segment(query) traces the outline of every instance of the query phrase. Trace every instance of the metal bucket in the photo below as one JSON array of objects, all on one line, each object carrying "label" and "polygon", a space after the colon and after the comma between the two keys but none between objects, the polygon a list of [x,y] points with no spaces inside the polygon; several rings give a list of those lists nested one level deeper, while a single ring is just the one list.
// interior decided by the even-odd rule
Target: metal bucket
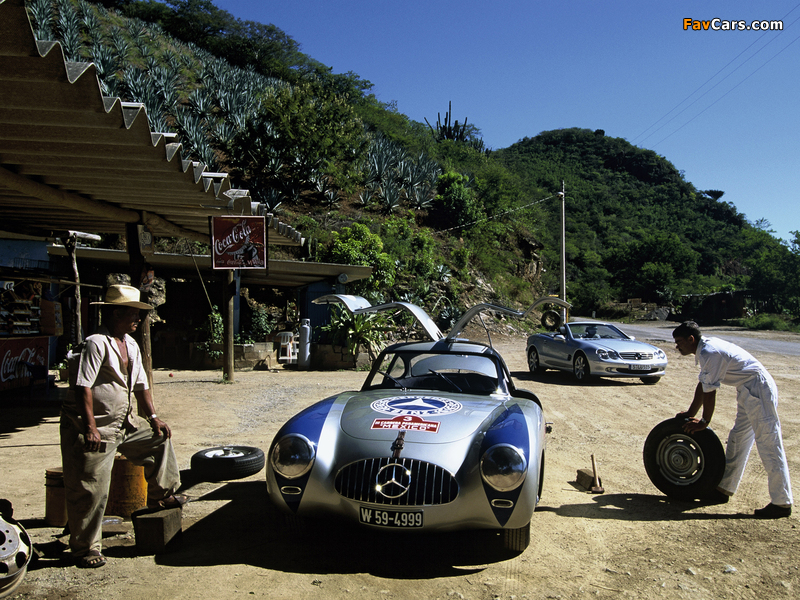
[{"label": "metal bucket", "polygon": [[45,479],[46,497],[46,505],[45,522],[52,527],[64,527],[67,522],[66,501],[62,467],[46,469]]},{"label": "metal bucket", "polygon": [[108,501],[106,506],[105,515],[112,515],[130,519],[131,514],[147,504],[147,485],[144,475],[144,468],[128,461],[124,456],[119,455],[115,457],[111,478]]}]

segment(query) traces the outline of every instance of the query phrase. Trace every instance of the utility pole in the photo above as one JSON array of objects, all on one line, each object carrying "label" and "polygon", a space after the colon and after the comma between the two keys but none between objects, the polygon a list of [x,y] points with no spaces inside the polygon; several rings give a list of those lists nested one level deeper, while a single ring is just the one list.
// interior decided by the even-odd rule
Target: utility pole
[{"label": "utility pole", "polygon": [[[562,179],[562,191],[558,194],[561,198],[561,300],[566,301],[566,275],[565,242],[565,183]],[[566,308],[562,307],[562,320],[566,323]]]}]

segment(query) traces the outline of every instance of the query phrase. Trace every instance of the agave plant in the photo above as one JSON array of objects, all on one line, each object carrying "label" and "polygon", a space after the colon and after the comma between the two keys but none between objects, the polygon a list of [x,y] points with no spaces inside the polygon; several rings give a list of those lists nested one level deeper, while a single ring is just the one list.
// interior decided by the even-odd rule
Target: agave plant
[{"label": "agave plant", "polygon": [[91,51],[92,59],[96,68],[99,81],[105,95],[111,95],[107,93],[107,81],[112,78],[116,77],[119,66],[116,56],[110,47],[99,44],[94,44]]},{"label": "agave plant", "polygon": [[433,204],[434,196],[432,193],[432,188],[427,185],[421,185],[412,188],[409,197],[409,201],[415,210],[427,210]]},{"label": "agave plant", "polygon": [[129,43],[121,29],[117,27],[113,27],[110,32],[109,35],[111,39],[111,44],[116,52],[120,64],[126,64],[127,62],[130,49]]},{"label": "agave plant", "polygon": [[359,194],[357,200],[361,206],[366,207],[370,205],[373,201],[373,190],[369,187],[365,187]]},{"label": "agave plant", "polygon": [[51,0],[32,0],[29,5],[29,10],[34,22],[34,31],[35,35],[38,40],[53,40],[53,32],[52,28],[53,22],[53,8]]},{"label": "agave plant", "polygon": [[452,275],[451,270],[447,266],[443,264],[438,264],[434,269],[434,275],[437,281],[444,283],[448,282]]},{"label": "agave plant", "polygon": [[400,207],[401,203],[401,198],[399,189],[391,184],[383,186],[380,197],[380,201],[382,212],[387,215],[392,213]]},{"label": "agave plant", "polygon": [[75,62],[81,59],[80,53],[82,45],[81,38],[81,29],[82,23],[80,18],[70,3],[66,0],[59,0],[58,5],[59,16],[56,25],[56,29],[58,37],[61,42],[66,60]]},{"label": "agave plant", "polygon": [[338,190],[332,189],[326,189],[323,196],[325,204],[329,211],[337,206],[340,200],[340,198]]}]

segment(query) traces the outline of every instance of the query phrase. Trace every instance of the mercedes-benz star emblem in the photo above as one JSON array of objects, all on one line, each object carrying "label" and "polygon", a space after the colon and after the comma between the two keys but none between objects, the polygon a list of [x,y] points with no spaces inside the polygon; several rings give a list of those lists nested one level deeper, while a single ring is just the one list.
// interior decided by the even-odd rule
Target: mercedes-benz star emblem
[{"label": "mercedes-benz star emblem", "polygon": [[383,496],[389,499],[394,499],[402,496],[407,493],[411,484],[411,471],[399,463],[393,462],[382,467],[378,472],[376,476],[376,491]]}]

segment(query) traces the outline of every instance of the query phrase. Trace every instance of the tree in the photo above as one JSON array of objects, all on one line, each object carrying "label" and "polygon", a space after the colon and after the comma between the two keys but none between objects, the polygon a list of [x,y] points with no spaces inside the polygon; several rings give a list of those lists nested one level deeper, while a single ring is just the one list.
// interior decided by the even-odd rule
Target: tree
[{"label": "tree", "polygon": [[468,187],[468,178],[461,174],[451,171],[439,176],[438,193],[429,214],[429,221],[436,224],[436,228],[440,230],[467,225],[480,219],[483,215],[475,194],[474,190]]},{"label": "tree", "polygon": [[[335,187],[346,189],[353,179],[353,171],[366,146],[366,138],[361,121],[356,117],[353,107],[342,97],[316,83],[307,83],[294,86],[284,86],[268,91],[262,99],[256,117],[235,135],[228,148],[229,164],[235,176],[253,189],[269,186],[285,190],[313,189],[312,180],[315,175],[324,173]],[[274,166],[276,160],[280,163],[280,169]]]},{"label": "tree", "polygon": [[350,227],[345,227],[339,232],[334,232],[332,242],[325,258],[331,262],[342,264],[364,265],[373,267],[373,273],[364,285],[368,289],[376,290],[380,287],[392,287],[395,277],[395,270],[391,258],[383,250],[383,244],[379,235],[371,233],[366,225],[359,223],[355,223]]}]

